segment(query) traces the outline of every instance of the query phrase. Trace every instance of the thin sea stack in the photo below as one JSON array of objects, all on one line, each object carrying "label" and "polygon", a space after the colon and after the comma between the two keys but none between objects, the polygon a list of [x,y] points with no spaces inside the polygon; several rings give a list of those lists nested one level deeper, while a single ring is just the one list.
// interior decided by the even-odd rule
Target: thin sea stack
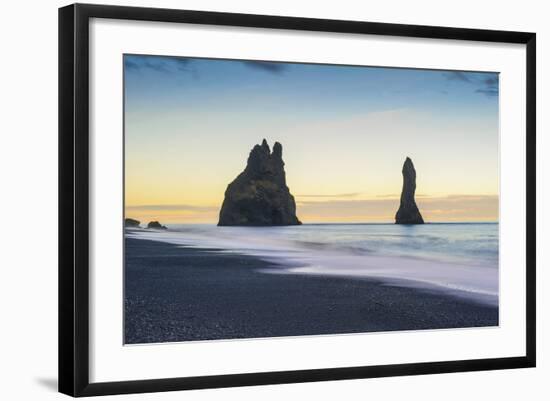
[{"label": "thin sea stack", "polygon": [[396,224],[424,224],[424,221],[415,201],[416,179],[416,172],[412,161],[408,156],[404,163],[402,171],[403,177],[403,187],[400,202],[400,206],[396,214],[395,221],[396,219]]}]

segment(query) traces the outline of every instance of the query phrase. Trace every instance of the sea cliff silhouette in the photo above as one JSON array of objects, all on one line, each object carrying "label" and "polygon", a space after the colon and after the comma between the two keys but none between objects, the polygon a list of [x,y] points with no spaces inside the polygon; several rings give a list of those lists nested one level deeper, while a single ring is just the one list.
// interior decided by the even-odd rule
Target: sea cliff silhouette
[{"label": "sea cliff silhouette", "polygon": [[158,229],[167,230],[167,227],[161,224],[157,221],[152,221],[148,223],[147,228],[150,229],[155,229],[160,230]]},{"label": "sea cliff silhouette", "polygon": [[403,187],[400,202],[400,206],[395,216],[396,224],[424,224],[424,221],[415,201],[416,179],[416,171],[412,161],[408,156],[404,163],[402,171],[403,177]]},{"label": "sea cliff silhouette", "polygon": [[138,228],[140,227],[140,221],[130,218],[125,218],[125,227]]},{"label": "sea cliff silhouette", "polygon": [[260,145],[255,145],[249,155],[246,167],[227,187],[219,218],[218,226],[276,226],[297,225],[301,224],[296,215],[296,209],[295,200],[286,184],[286,179],[282,154],[282,145],[278,142],[274,142],[272,153],[265,138]]}]

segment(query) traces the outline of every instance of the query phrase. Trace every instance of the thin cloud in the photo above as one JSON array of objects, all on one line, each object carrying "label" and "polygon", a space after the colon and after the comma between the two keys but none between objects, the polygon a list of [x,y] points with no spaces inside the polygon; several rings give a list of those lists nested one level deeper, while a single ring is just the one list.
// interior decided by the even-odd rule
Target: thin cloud
[{"label": "thin cloud", "polygon": [[[339,221],[356,221],[360,220],[367,221],[392,221],[399,206],[399,199],[395,198],[378,198],[380,199],[326,200],[313,201],[307,200],[297,202],[297,212],[302,221],[324,220]],[[499,195],[466,195],[433,196],[417,199],[418,206],[426,221],[498,221]]]},{"label": "thin cloud", "polygon": [[287,65],[280,63],[260,61],[243,61],[243,64],[248,67],[251,68],[268,72],[274,74],[279,75],[283,73],[287,69]]},{"label": "thin cloud", "polygon": [[498,75],[495,74],[494,76],[486,78],[484,81],[487,86],[494,86],[498,85],[499,82]]},{"label": "thin cloud", "polygon": [[482,94],[488,97],[495,97],[499,95],[499,76],[495,73],[469,73],[458,71],[450,71],[448,72],[444,72],[444,76],[450,81],[457,81],[469,84],[474,88],[474,92],[477,93]]},{"label": "thin cloud", "polygon": [[450,71],[444,73],[447,79],[453,81],[472,82],[471,78],[464,72],[458,71]]},{"label": "thin cloud", "polygon": [[442,198],[450,200],[458,200],[456,201],[465,200],[473,200],[490,199],[494,199],[498,200],[498,195],[478,195],[458,194],[453,194],[443,197],[436,197],[433,199],[442,199]]},{"label": "thin cloud", "polygon": [[[376,198],[389,199],[399,199],[401,195],[399,194],[384,194],[382,195],[376,195]],[[415,194],[415,197],[418,198],[422,198],[429,197],[429,195],[423,194]]]},{"label": "thin cloud", "polygon": [[217,211],[219,208],[215,206],[198,206],[182,204],[167,204],[163,205],[136,205],[126,206],[126,210],[141,211],[185,211],[204,212]]},{"label": "thin cloud", "polygon": [[139,71],[148,70],[161,73],[188,72],[192,72],[189,68],[189,64],[191,63],[191,59],[176,57],[139,56],[125,56],[124,61],[124,65],[127,71]]},{"label": "thin cloud", "polygon": [[486,96],[493,97],[498,96],[499,92],[499,78],[497,74],[493,74],[495,75],[487,77],[483,80],[484,87],[477,89],[476,92],[479,93],[485,94]]},{"label": "thin cloud", "polygon": [[357,192],[358,193],[353,193],[333,194],[309,194],[295,195],[295,197],[304,198],[336,198],[355,197],[361,195],[361,193]]},{"label": "thin cloud", "polygon": [[498,96],[499,92],[498,89],[477,89],[476,92],[477,93],[485,94],[486,96],[493,97]]},{"label": "thin cloud", "polygon": [[126,70],[129,71],[138,71],[140,68],[139,64],[135,61],[128,58],[125,58],[124,61],[124,65]]},{"label": "thin cloud", "polygon": [[388,202],[395,203],[396,199],[361,199],[345,200],[341,199],[339,200],[313,201],[313,200],[298,201],[298,204],[302,205],[327,206],[341,207],[344,209],[352,205],[364,205],[385,204]]}]

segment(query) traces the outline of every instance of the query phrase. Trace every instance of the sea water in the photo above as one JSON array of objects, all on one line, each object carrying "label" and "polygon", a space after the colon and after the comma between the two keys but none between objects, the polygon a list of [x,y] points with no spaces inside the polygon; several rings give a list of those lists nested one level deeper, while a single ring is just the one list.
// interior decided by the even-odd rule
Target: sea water
[{"label": "sea water", "polygon": [[273,227],[219,227],[212,225],[171,225],[167,231],[145,230],[127,230],[127,236],[160,241],[187,247],[210,249],[214,252],[235,253],[254,256],[272,263],[273,267],[263,272],[274,274],[304,274],[327,275],[377,279],[392,285],[403,285],[445,291],[486,303],[498,304],[499,279],[499,223],[432,223],[421,225],[370,224],[306,224],[299,226]]}]

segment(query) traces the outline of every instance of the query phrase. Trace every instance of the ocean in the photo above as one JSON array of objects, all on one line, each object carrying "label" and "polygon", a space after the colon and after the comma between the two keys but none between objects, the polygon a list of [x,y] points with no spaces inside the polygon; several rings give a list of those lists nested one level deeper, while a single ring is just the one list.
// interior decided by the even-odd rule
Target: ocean
[{"label": "ocean", "polygon": [[140,229],[126,229],[127,237],[153,240],[193,248],[210,249],[214,252],[250,255],[272,263],[274,267],[262,270],[267,274],[331,275],[382,280],[389,285],[407,286],[450,293],[487,304],[498,305],[499,283],[499,223],[431,223],[411,226],[388,224],[306,224],[299,226],[273,227],[218,227],[214,225],[169,225],[169,230],[163,231]]}]

